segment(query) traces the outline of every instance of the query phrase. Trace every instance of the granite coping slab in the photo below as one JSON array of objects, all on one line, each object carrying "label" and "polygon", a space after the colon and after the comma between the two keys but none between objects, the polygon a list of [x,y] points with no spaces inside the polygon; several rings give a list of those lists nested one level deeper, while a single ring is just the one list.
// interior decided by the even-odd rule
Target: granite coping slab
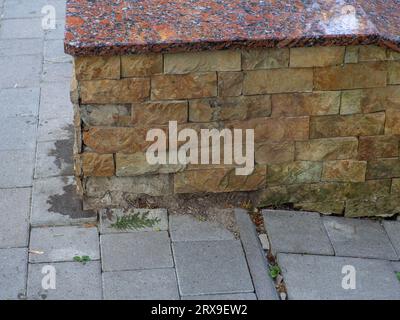
[{"label": "granite coping slab", "polygon": [[398,0],[314,0],[310,1],[292,0],[274,1],[244,0],[222,0],[218,1],[202,0],[185,1],[181,0],[145,0],[141,1],[123,0],[68,0],[66,12],[65,51],[73,55],[109,55],[148,52],[171,52],[250,47],[296,47],[320,45],[328,46],[335,45],[376,44],[400,51],[400,31],[397,27],[400,23],[400,8]]}]

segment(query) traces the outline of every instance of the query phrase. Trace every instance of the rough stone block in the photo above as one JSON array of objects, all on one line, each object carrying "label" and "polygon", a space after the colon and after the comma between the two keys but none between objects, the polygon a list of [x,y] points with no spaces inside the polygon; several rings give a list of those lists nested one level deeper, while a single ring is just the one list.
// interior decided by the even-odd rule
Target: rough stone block
[{"label": "rough stone block", "polygon": [[385,112],[378,112],[380,113],[367,114],[339,115],[312,117],[310,121],[310,138],[342,137],[349,136],[359,136],[380,135],[384,133]]},{"label": "rough stone block", "polygon": [[288,67],[289,63],[289,49],[285,48],[281,49],[272,48],[268,49],[261,48],[259,49],[251,49],[242,51],[242,70],[266,69],[279,68],[284,68]]},{"label": "rough stone block", "polygon": [[255,144],[255,159],[256,163],[263,164],[274,164],[287,162],[294,161],[294,155],[295,149],[294,142],[267,142],[263,143]]},{"label": "rough stone block", "polygon": [[[74,261],[74,256],[89,256],[91,260],[100,260],[99,243],[99,238],[97,228],[93,227],[87,228],[83,227],[69,226],[67,227],[53,227],[33,228],[31,229],[29,261],[31,263]],[[34,253],[36,252],[42,252],[42,254]]]},{"label": "rough stone block", "polygon": [[100,80],[80,81],[81,99],[83,104],[96,103],[94,104],[132,103],[137,101],[141,101],[149,97],[150,91],[150,80],[147,78],[126,78],[128,79],[112,80]]},{"label": "rough stone block", "polygon": [[373,45],[368,45],[370,46],[360,46],[359,49],[359,61],[383,61],[387,60],[387,55],[386,48]]},{"label": "rough stone block", "polygon": [[390,196],[386,196],[382,197],[377,196],[373,196],[369,198],[354,200],[351,199],[346,201],[346,205],[345,214],[346,217],[372,217],[374,216],[389,217],[400,213],[400,203],[398,195],[394,195]]},{"label": "rough stone block", "polygon": [[237,50],[219,50],[217,51],[185,52],[183,53],[170,53],[164,54],[164,72],[168,74],[181,74],[195,72],[222,71],[241,71],[241,53]]},{"label": "rough stone block", "polygon": [[274,210],[263,210],[264,226],[271,242],[271,250],[275,253],[294,253],[311,254],[334,255],[334,252],[329,240],[328,236],[323,226],[321,218],[317,213]]},{"label": "rough stone block", "polygon": [[352,64],[346,64],[342,66],[337,66],[316,68],[314,74],[314,89],[319,90],[330,90],[353,89],[361,88],[382,87],[386,86],[387,80],[387,71],[386,64],[382,62],[364,62],[366,63]]},{"label": "rough stone block", "polygon": [[[399,137],[394,135],[384,135],[382,136],[367,136],[359,138],[359,147],[358,151],[359,155],[358,158],[361,160],[373,160],[379,158],[386,158],[397,157],[399,154]],[[386,125],[388,122],[386,120]]]},{"label": "rough stone block", "polygon": [[243,74],[242,72],[219,72],[218,75],[218,95],[222,97],[235,96],[239,96],[242,94]]},{"label": "rough stone block", "polygon": [[400,61],[390,61],[388,65],[388,83],[391,84],[400,84]]},{"label": "rough stone block", "polygon": [[268,165],[267,170],[267,174],[266,178],[267,182],[267,185],[280,185],[284,184],[307,183],[317,182],[321,180],[322,162],[304,161],[296,161],[294,162],[274,164]]},{"label": "rough stone block", "polygon": [[398,109],[387,109],[386,112],[385,132],[386,136],[388,134],[400,135],[400,110]]},{"label": "rough stone block", "polygon": [[342,215],[344,212],[345,205],[345,201],[322,201],[324,202],[302,203],[296,203],[294,204],[294,208],[299,210],[306,211],[317,212],[325,215],[329,215],[333,214]]},{"label": "rough stone block", "polygon": [[298,68],[299,67],[323,67],[336,65],[343,64],[344,60],[345,48],[345,47],[335,46],[331,47],[312,47],[290,48],[290,67]]},{"label": "rough stone block", "polygon": [[169,121],[176,121],[179,123],[183,123],[187,122],[188,118],[188,105],[187,101],[162,101],[158,102],[154,102],[134,103],[132,106],[132,123],[135,125],[152,125],[154,124],[159,125],[168,124]]},{"label": "rough stone block", "polygon": [[187,99],[191,99],[217,96],[217,76],[215,72],[208,72],[204,73],[194,73],[182,75],[156,75],[152,77],[151,86],[151,100],[164,100]]},{"label": "rough stone block", "polygon": [[163,67],[163,59],[161,54],[134,54],[134,55],[121,56],[121,75],[123,78],[130,77],[137,77],[150,76],[150,75],[162,73]]},{"label": "rough stone block", "polygon": [[104,299],[109,300],[179,300],[179,297],[177,281],[174,269],[170,268],[165,269],[140,270],[130,271],[107,272],[103,273]]},{"label": "rough stone block", "polygon": [[398,194],[400,194],[400,178],[396,178],[392,179],[392,182],[391,193],[395,195]]},{"label": "rough stone block", "polygon": [[368,161],[367,171],[366,176],[367,179],[380,179],[396,177],[400,177],[400,160],[397,158],[390,158],[386,159],[379,159],[371,161]]},{"label": "rough stone block", "polygon": [[298,68],[292,69],[288,68],[286,69],[276,69],[264,70],[246,71],[244,75],[243,92],[246,95],[278,93],[293,92],[311,92],[313,89],[313,70],[310,68]]},{"label": "rough stone block", "polygon": [[313,139],[306,141],[299,141],[295,142],[295,156],[296,160],[307,160],[312,161],[329,160],[352,159],[357,157],[358,142],[357,138],[353,137],[346,137],[340,138]]},{"label": "rough stone block", "polygon": [[103,271],[118,271],[144,269],[155,269],[173,267],[173,262],[170,244],[170,240],[167,232],[163,231],[157,232],[142,232],[130,233],[108,234],[101,235],[100,239],[102,258],[102,265]]},{"label": "rough stone block", "polygon": [[344,62],[347,63],[358,63],[359,59],[359,46],[347,46],[346,48]]},{"label": "rough stone block", "polygon": [[327,231],[337,256],[345,256],[365,258],[388,259],[390,260],[397,259],[397,255],[384,229],[378,221],[349,219],[334,217],[324,217],[323,222]]},{"label": "rough stone block", "polygon": [[288,94],[280,94],[272,95],[272,117],[284,117],[297,116],[338,114],[340,105],[340,92],[331,92],[327,91],[327,92],[300,93]]},{"label": "rough stone block", "polygon": [[258,95],[256,96],[224,97],[225,98],[191,100],[189,103],[189,120],[192,122],[206,122],[230,120],[242,120],[261,117],[268,117],[271,113],[271,99],[269,95]]},{"label": "rough stone block", "polygon": [[131,105],[107,105],[80,105],[80,116],[83,123],[87,126],[125,126],[131,123]]},{"label": "rough stone block", "polygon": [[211,192],[249,191],[261,189],[265,184],[265,179],[266,173],[265,166],[255,166],[254,172],[249,175],[235,175],[235,168],[218,168],[198,170],[191,170],[179,172],[174,175],[174,193],[188,193]]},{"label": "rough stone block", "polygon": [[333,160],[324,162],[322,174],[322,180],[325,181],[353,182],[361,182],[365,181],[365,177],[367,165],[367,161],[347,160]]},{"label": "rough stone block", "polygon": [[121,65],[119,56],[109,56],[105,57],[99,56],[88,56],[86,57],[76,57],[74,60],[75,71],[75,75],[78,80],[108,79],[120,79],[120,73]]},{"label": "rough stone block", "polygon": [[84,176],[113,176],[115,171],[114,159],[113,154],[100,154],[87,152],[80,155],[82,164],[81,162],[82,169]]},{"label": "rough stone block", "polygon": [[[198,241],[192,242],[188,241],[174,242],[173,246],[178,282],[181,295],[184,296],[204,294],[216,294],[254,292],[251,279],[240,241],[230,240],[219,241]],[[212,260],[208,257],[214,257]]]}]

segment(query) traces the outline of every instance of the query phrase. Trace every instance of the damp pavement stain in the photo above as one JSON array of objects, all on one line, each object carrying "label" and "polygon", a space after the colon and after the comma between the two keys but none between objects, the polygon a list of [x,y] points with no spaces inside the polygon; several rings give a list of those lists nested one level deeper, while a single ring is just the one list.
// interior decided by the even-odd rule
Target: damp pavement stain
[{"label": "damp pavement stain", "polygon": [[[73,141],[71,140],[58,140],[54,142],[54,149],[52,149],[48,152],[48,156],[56,158],[53,162],[57,167],[59,169],[63,172],[65,171],[64,166],[69,164],[72,168],[73,162]],[[68,172],[70,171],[66,172],[64,173],[70,173]]]}]

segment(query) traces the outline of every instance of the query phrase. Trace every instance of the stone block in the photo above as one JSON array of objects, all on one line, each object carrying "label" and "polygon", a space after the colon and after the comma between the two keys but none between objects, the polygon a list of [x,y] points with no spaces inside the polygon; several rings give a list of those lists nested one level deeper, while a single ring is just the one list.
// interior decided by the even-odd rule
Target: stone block
[{"label": "stone block", "polygon": [[359,136],[380,135],[384,133],[385,113],[380,111],[379,113],[367,114],[341,115],[311,117],[310,124],[310,138],[314,139],[317,138],[338,137],[353,136]]},{"label": "stone block", "polygon": [[185,52],[179,53],[170,53],[164,54],[164,72],[167,74],[182,74],[194,72],[224,71],[241,71],[241,53],[237,50],[219,50],[217,51]]},{"label": "stone block", "polygon": [[386,48],[373,45],[364,46],[366,45],[359,47],[359,60],[360,62],[365,61],[383,61],[387,60],[387,55]]},{"label": "stone block", "polygon": [[386,86],[387,80],[387,68],[385,62],[364,62],[366,63],[352,64],[346,64],[342,66],[337,66],[316,68],[314,74],[314,90],[331,90],[352,89],[363,88],[382,87]]},{"label": "stone block", "polygon": [[119,56],[86,56],[84,57],[75,57],[74,62],[75,72],[76,80],[110,79],[120,79],[121,62]]},{"label": "stone block", "polygon": [[86,152],[80,155],[83,174],[85,176],[113,176],[115,172],[114,158],[113,154],[101,154]]},{"label": "stone block", "polygon": [[241,72],[219,72],[218,75],[218,95],[222,97],[236,96],[240,96],[242,93],[243,77],[243,73]]},{"label": "stone block", "polygon": [[393,85],[394,84],[400,84],[400,61],[390,61],[388,65],[388,83]]},{"label": "stone block", "polygon": [[191,170],[179,172],[174,175],[174,193],[190,193],[213,192],[249,191],[261,189],[265,184],[266,171],[264,166],[255,166],[254,172],[249,175],[236,175],[235,168],[217,168],[198,170]]},{"label": "stone block", "polygon": [[309,115],[330,115],[339,113],[340,101],[340,92],[331,92],[327,91],[325,92],[302,93],[286,94],[280,94],[272,95],[272,117],[308,116]]},{"label": "stone block", "polygon": [[290,48],[290,67],[296,68],[301,67],[323,67],[343,64],[344,61],[345,47],[341,46],[334,46],[330,47],[308,47]]},{"label": "stone block", "polygon": [[162,101],[158,102],[154,102],[134,103],[132,106],[132,123],[135,125],[161,125],[168,124],[169,121],[176,121],[179,123],[183,123],[187,122],[188,118],[188,105],[187,101]]},{"label": "stone block", "polygon": [[267,174],[266,178],[267,182],[267,185],[280,185],[284,184],[307,183],[317,182],[321,180],[322,162],[304,161],[295,161],[293,162],[285,163],[281,163],[268,165],[267,170]]},{"label": "stone block", "polygon": [[314,161],[329,160],[352,159],[357,157],[358,142],[357,138],[353,137],[340,137],[338,138],[314,139],[306,141],[299,141],[295,142],[295,156],[296,160],[303,160]]},{"label": "stone block", "polygon": [[398,109],[387,109],[386,112],[385,132],[385,134],[389,134],[400,135],[400,110]]},{"label": "stone block", "polygon": [[346,48],[344,62],[347,63],[358,63],[359,61],[359,46],[347,46]]},{"label": "stone block", "polygon": [[162,73],[163,69],[163,61],[162,54],[136,54],[132,55],[121,56],[121,77],[125,78],[130,77],[142,77]]},{"label": "stone block", "polygon": [[151,100],[165,100],[188,99],[211,97],[217,96],[217,76],[215,72],[207,72],[205,73],[193,73],[182,75],[177,75],[173,74],[169,75],[156,75],[152,77],[151,86]]},{"label": "stone block", "polygon": [[139,269],[155,269],[173,267],[173,262],[170,244],[170,240],[167,232],[163,231],[157,232],[143,232],[129,233],[107,234],[103,234],[100,238],[102,258],[102,268],[104,272],[109,271],[138,270]]},{"label": "stone block", "polygon": [[284,68],[288,67],[289,63],[289,49],[285,48],[280,49],[274,48],[260,48],[258,49],[250,49],[242,51],[242,69],[245,70],[263,69]]},{"label": "stone block", "polygon": [[150,91],[150,80],[147,78],[126,78],[128,79],[112,80],[98,80],[82,81],[80,82],[81,102],[84,104],[88,104],[92,103],[97,104],[113,104],[132,103],[137,101],[141,101],[149,97]]},{"label": "stone block", "polygon": [[366,177],[366,179],[380,179],[396,177],[400,177],[400,160],[397,158],[388,158],[386,159],[380,159],[369,161],[368,162]]},{"label": "stone block", "polygon": [[264,143],[260,143],[255,145],[255,159],[256,163],[261,164],[275,164],[294,161],[294,157],[295,149],[294,142],[266,142]]},{"label": "stone block", "polygon": [[[358,158],[361,160],[372,160],[380,158],[386,158],[397,157],[399,154],[399,137],[394,135],[384,135],[382,136],[370,136],[360,137],[359,140]],[[386,124],[387,126],[388,121],[387,119]]]},{"label": "stone block", "polygon": [[89,126],[128,126],[131,122],[131,105],[111,105],[107,104],[103,105],[89,105],[82,104],[80,107],[80,116],[82,121],[84,125]]},{"label": "stone block", "polygon": [[393,195],[391,196],[387,196],[381,197],[377,196],[373,196],[370,198],[355,200],[349,199],[346,203],[345,216],[348,217],[375,217],[373,216],[390,217],[400,213],[400,203],[398,195]]},{"label": "stone block", "polygon": [[295,68],[293,69],[287,68],[285,69],[274,69],[264,70],[246,71],[244,75],[243,92],[246,95],[262,94],[294,92],[311,92],[313,89],[313,70],[310,68]]},{"label": "stone block", "polygon": [[395,195],[398,194],[400,194],[400,178],[396,178],[392,179],[392,182],[391,193]]},{"label": "stone block", "polygon": [[337,215],[343,215],[345,206],[345,201],[323,201],[323,202],[301,203],[296,203],[294,204],[294,208],[298,210],[316,212],[326,215],[336,214]]},{"label": "stone block", "polygon": [[367,161],[347,160],[333,160],[324,162],[323,166],[322,177],[322,181],[327,181],[350,182],[361,182],[365,181],[365,177],[367,166]]}]

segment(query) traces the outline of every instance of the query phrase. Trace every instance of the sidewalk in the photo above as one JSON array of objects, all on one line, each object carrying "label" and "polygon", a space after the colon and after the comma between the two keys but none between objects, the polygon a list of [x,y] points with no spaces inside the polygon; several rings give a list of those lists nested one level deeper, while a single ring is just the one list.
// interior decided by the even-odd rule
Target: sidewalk
[{"label": "sidewalk", "polygon": [[[268,272],[267,262],[248,214],[240,210],[227,210],[224,214],[236,215],[237,233],[214,221],[202,221],[190,215],[169,215],[165,209],[140,210],[140,218],[156,219],[152,225],[137,231],[115,227],[118,211],[102,211],[99,222],[96,212],[82,211],[80,199],[75,193],[72,157],[72,108],[69,97],[70,77],[72,73],[72,58],[63,53],[64,0],[0,0],[0,120],[2,124],[0,128],[0,235],[0,299],[245,299],[278,299]],[[400,221],[382,222],[323,217],[317,214],[271,212],[265,211],[264,220],[272,249],[276,254],[288,292],[288,299],[368,298],[372,299],[400,299],[400,284],[394,272],[400,270]],[[342,285],[342,265],[353,265],[359,275],[358,290],[343,290]],[[57,29],[45,31],[41,28],[42,7],[47,4],[54,5],[57,15]],[[49,270],[48,265],[56,269],[56,289],[43,289],[42,281]],[[138,212],[132,209],[132,216]]]}]

